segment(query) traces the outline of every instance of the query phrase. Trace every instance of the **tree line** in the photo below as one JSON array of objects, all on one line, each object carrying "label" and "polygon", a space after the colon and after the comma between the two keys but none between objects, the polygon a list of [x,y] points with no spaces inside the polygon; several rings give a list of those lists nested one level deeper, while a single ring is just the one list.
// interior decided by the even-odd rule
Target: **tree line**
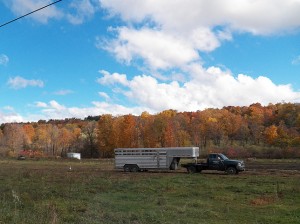
[{"label": "tree line", "polygon": [[113,148],[134,147],[168,147],[199,146],[203,155],[213,151],[223,152],[230,156],[237,157],[262,157],[277,158],[300,157],[300,104],[285,103],[273,104],[266,106],[257,103],[249,106],[230,106],[219,109],[209,109],[193,112],[179,112],[175,110],[166,110],[153,115],[144,111],[139,117],[131,114],[119,116],[108,114],[94,117],[90,116],[83,120],[74,118],[62,120],[54,120],[25,123],[9,123],[0,125],[0,156],[14,156],[22,152],[30,152],[32,156],[63,157],[69,152],[80,152],[86,158],[113,157]]}]

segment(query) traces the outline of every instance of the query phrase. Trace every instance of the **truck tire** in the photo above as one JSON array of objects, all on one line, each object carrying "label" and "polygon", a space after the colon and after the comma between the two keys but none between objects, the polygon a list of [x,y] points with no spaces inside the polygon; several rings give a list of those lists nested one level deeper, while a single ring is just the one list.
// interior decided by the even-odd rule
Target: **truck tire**
[{"label": "truck tire", "polygon": [[131,165],[130,168],[130,172],[138,172],[139,171],[139,167],[136,165]]},{"label": "truck tire", "polygon": [[229,167],[226,169],[226,173],[230,175],[234,175],[237,174],[237,169],[234,167]]},{"label": "truck tire", "polygon": [[196,173],[196,168],[193,166],[188,166],[187,168],[187,172],[190,173]]},{"label": "truck tire", "polygon": [[130,172],[130,165],[126,165],[128,164],[124,165],[123,169],[125,173],[126,172]]}]

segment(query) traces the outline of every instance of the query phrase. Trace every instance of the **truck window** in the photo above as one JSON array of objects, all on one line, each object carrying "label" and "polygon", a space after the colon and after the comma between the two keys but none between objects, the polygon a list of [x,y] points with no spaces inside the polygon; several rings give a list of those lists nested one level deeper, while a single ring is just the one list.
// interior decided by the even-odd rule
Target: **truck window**
[{"label": "truck window", "polygon": [[210,156],[209,154],[209,159],[216,159],[216,154],[211,154]]},{"label": "truck window", "polygon": [[221,158],[224,160],[228,160],[228,159],[224,154],[220,154]]}]

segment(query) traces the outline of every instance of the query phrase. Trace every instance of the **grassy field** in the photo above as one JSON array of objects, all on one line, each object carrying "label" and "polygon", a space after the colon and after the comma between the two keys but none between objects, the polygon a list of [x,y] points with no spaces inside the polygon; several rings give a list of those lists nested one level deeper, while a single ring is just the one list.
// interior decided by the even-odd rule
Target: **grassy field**
[{"label": "grassy field", "polygon": [[[59,160],[53,161],[41,160],[37,161],[31,160],[20,161],[14,160],[0,160],[0,223],[81,223],[131,223],[135,224],[144,223],[232,223],[300,223],[300,171],[265,171],[261,172],[257,170],[244,172],[239,175],[231,176],[222,173],[211,172],[200,174],[188,174],[181,170],[173,172],[159,172],[125,173],[113,170],[113,162],[109,160],[85,160],[81,161]],[[267,161],[268,165],[275,161]]]}]

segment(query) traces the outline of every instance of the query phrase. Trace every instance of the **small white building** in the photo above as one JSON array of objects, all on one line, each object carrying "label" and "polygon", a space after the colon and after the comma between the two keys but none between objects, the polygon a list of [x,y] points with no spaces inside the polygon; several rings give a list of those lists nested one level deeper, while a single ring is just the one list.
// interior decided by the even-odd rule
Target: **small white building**
[{"label": "small white building", "polygon": [[81,153],[67,153],[67,158],[72,158],[80,160],[81,158]]}]

